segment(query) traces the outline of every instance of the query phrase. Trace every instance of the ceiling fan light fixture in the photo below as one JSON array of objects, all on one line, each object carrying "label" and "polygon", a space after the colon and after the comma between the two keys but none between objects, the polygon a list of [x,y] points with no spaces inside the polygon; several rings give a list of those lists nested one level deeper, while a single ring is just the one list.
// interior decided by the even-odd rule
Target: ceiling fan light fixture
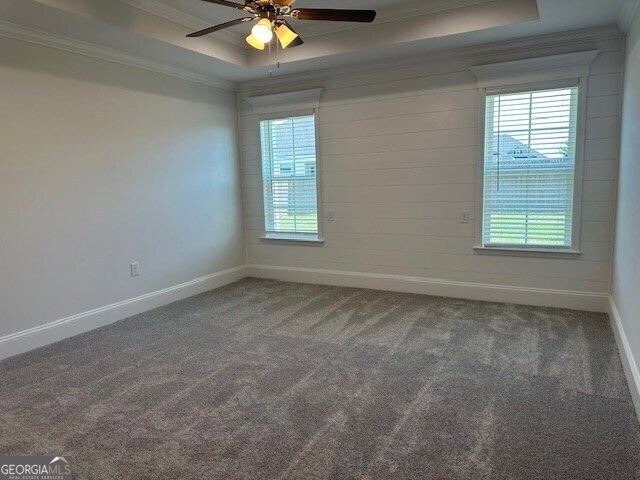
[{"label": "ceiling fan light fixture", "polygon": [[259,50],[264,50],[265,48],[265,44],[254,37],[251,33],[250,35],[246,37],[246,42],[251,46]]},{"label": "ceiling fan light fixture", "polygon": [[264,44],[268,43],[272,40],[273,36],[271,21],[267,18],[262,18],[252,29],[252,35],[255,39]]},{"label": "ceiling fan light fixture", "polygon": [[282,47],[282,48],[286,48],[292,44],[295,40],[299,38],[298,34],[296,33],[283,23],[276,27],[275,32],[278,39]]},{"label": "ceiling fan light fixture", "polygon": [[284,48],[291,48],[304,44],[302,39],[285,19],[290,18],[301,20],[324,21],[357,22],[370,23],[374,21],[377,13],[373,10],[358,10],[315,8],[291,8],[296,0],[244,0],[244,3],[237,3],[241,0],[202,0],[208,3],[226,6],[245,12],[250,15],[206,28],[186,35],[191,38],[200,37],[247,22],[259,21],[253,27],[251,33],[246,39],[249,45],[259,50],[264,50],[266,44],[271,44],[273,37],[277,35],[276,48],[278,43]]}]

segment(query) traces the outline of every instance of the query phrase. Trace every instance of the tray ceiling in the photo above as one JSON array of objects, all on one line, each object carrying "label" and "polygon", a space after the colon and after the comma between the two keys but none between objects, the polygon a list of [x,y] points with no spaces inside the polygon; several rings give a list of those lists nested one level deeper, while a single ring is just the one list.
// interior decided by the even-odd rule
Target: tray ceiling
[{"label": "tray ceiling", "polygon": [[51,0],[1,0],[0,5],[0,24],[20,26],[162,62],[203,75],[209,75],[231,81],[240,81],[264,77],[278,60],[281,64],[281,73],[294,73],[425,54],[486,43],[613,24],[624,19],[624,12],[630,0],[391,0],[297,0],[296,7],[377,9],[378,15],[374,24],[348,24],[340,22],[311,22],[295,21],[294,27],[306,41],[303,46],[277,53],[252,51],[243,43],[250,27],[245,24],[202,38],[188,39],[184,36],[192,31],[240,17],[242,13],[230,8],[195,0]]}]

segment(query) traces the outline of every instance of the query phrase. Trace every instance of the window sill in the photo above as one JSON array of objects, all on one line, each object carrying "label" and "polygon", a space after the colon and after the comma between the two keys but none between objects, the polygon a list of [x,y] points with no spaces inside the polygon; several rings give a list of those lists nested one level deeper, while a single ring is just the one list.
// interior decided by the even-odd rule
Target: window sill
[{"label": "window sill", "polygon": [[315,235],[299,234],[285,234],[269,233],[260,238],[261,242],[266,243],[274,243],[306,245],[318,246],[324,244],[324,240]]},{"label": "window sill", "polygon": [[496,247],[475,246],[474,249],[479,254],[512,256],[531,257],[548,258],[553,258],[576,259],[583,253],[581,251],[564,249],[548,249],[534,248],[530,249],[524,248]]}]

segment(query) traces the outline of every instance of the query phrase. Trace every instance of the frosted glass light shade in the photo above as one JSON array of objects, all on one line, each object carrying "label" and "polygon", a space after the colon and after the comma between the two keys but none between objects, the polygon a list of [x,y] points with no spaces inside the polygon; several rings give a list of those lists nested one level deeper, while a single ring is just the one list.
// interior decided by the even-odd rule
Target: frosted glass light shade
[{"label": "frosted glass light shade", "polygon": [[269,19],[263,18],[252,28],[252,34],[255,39],[263,43],[267,43],[271,41],[273,37],[271,22]]},{"label": "frosted glass light shade", "polygon": [[287,48],[292,42],[298,38],[298,35],[284,24],[282,24],[276,28],[276,34],[281,44],[282,48]]},{"label": "frosted glass light shade", "polygon": [[265,48],[265,44],[254,37],[252,33],[250,35],[246,37],[246,40],[249,45],[259,50],[264,50]]}]

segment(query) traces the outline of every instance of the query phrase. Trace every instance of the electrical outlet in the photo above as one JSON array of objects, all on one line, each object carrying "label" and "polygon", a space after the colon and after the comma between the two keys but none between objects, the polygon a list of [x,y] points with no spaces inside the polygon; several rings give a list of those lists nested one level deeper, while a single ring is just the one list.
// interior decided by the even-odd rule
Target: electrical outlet
[{"label": "electrical outlet", "polygon": [[328,210],[327,213],[327,221],[332,222],[333,222],[335,218],[335,214],[334,210]]},{"label": "electrical outlet", "polygon": [[132,277],[135,277],[140,275],[140,269],[139,262],[134,262],[130,264],[131,274]]},{"label": "electrical outlet", "polygon": [[463,210],[461,211],[460,212],[460,223],[466,224],[470,223],[470,211],[468,210]]}]

